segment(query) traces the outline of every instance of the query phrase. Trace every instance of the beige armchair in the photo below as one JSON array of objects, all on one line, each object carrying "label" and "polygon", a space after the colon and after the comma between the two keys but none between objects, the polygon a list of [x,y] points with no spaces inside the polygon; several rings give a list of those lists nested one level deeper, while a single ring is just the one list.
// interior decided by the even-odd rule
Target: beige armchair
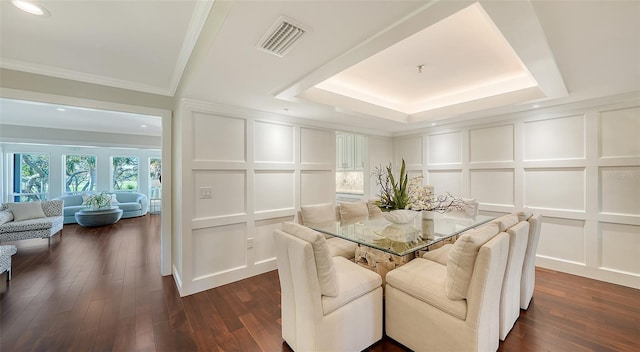
[{"label": "beige armchair", "polygon": [[342,257],[331,257],[323,235],[315,231],[295,223],[283,223],[282,229],[274,231],[281,291],[282,333],[283,338],[293,350],[301,352],[324,351],[361,351],[382,338],[382,289],[380,276]]},{"label": "beige armchair", "polygon": [[415,351],[494,351],[498,349],[499,325],[498,319],[500,295],[509,249],[509,236],[504,233],[498,233],[497,225],[493,224],[464,232],[451,248],[446,266],[430,260],[418,258],[388,273],[386,277],[385,305],[386,335]]}]

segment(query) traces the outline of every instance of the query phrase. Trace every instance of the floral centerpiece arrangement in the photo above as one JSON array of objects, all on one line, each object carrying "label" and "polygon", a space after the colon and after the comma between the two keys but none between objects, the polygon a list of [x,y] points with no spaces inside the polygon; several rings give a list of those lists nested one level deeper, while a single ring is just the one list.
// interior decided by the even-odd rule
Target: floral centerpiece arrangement
[{"label": "floral centerpiece arrangement", "polygon": [[380,189],[379,199],[376,203],[382,210],[394,210],[405,209],[417,211],[433,211],[443,213],[453,210],[460,210],[464,209],[466,204],[462,198],[454,197],[448,193],[443,195],[434,194],[429,187],[422,187],[423,176],[416,177],[409,180],[406,171],[406,166],[403,158],[398,180],[393,175],[391,163],[384,167],[376,167],[373,174]]},{"label": "floral centerpiece arrangement", "polygon": [[83,206],[90,207],[94,209],[101,209],[107,207],[111,205],[111,195],[106,193],[102,192],[101,193],[93,194],[89,196],[83,201]]}]

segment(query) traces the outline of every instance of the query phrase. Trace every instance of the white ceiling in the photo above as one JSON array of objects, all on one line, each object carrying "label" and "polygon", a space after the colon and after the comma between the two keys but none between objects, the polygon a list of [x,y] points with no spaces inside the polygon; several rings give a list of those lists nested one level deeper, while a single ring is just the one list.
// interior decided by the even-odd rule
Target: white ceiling
[{"label": "white ceiling", "polygon": [[[3,0],[0,5],[0,65],[6,68],[172,96],[182,75],[181,92],[184,97],[342,125],[348,128],[394,133],[408,132],[446,118],[456,121],[530,109],[535,104],[547,106],[640,91],[640,1],[480,1],[481,6],[539,85],[539,90],[492,99],[487,104],[475,102],[435,109],[414,118],[389,109],[321,94],[313,89],[315,85],[333,76],[472,4],[465,1],[220,1],[216,2],[208,19],[203,22],[212,2],[123,0],[119,1],[40,1],[52,14],[47,18],[31,18]],[[287,55],[281,58],[259,50],[256,45],[276,20],[285,15],[309,29]],[[465,56],[440,56],[450,65],[436,69],[446,83],[461,82],[470,74],[465,65],[486,61],[486,55],[496,50],[470,46]],[[432,51],[441,53],[462,39],[442,40]],[[429,64],[420,49],[415,51],[415,60],[407,59],[405,63]],[[192,52],[192,67],[183,75],[186,59]],[[195,35],[205,27],[194,51]]]}]

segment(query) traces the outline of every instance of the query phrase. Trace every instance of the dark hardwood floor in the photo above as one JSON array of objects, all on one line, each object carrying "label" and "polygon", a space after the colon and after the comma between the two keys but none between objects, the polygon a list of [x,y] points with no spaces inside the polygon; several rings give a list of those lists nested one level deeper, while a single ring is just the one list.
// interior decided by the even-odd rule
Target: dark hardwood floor
[{"label": "dark hardwood floor", "polygon": [[[160,215],[148,215],[140,218],[124,219],[113,225],[99,228],[84,228],[77,225],[65,225],[62,238],[56,236],[48,248],[46,239],[17,242],[18,252],[13,258],[13,280],[0,291],[0,351],[291,351],[281,338],[278,277],[275,271],[180,299],[172,277],[161,277],[159,273],[159,237]],[[507,339],[500,346],[499,351],[640,351],[640,291],[628,288],[538,268],[536,290],[529,310],[523,312]],[[402,346],[386,338],[372,347],[368,351],[406,351]]]}]

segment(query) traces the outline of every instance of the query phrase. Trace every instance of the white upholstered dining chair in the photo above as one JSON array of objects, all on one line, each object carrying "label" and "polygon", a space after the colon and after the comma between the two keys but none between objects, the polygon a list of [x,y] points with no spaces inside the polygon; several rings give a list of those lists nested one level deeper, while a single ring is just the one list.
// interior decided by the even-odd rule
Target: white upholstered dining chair
[{"label": "white upholstered dining chair", "polygon": [[282,224],[282,230],[275,230],[274,234],[281,291],[282,337],[293,350],[301,352],[324,351],[361,351],[382,338],[382,281],[379,275],[341,257],[331,257],[323,235],[301,225],[288,222]]},{"label": "white upholstered dining chair", "polygon": [[499,323],[498,318],[500,294],[509,250],[509,235],[498,232],[497,225],[491,224],[467,231],[452,245],[446,266],[431,260],[417,258],[387,274],[385,290],[385,311],[386,335],[415,351],[496,351],[499,345]]},{"label": "white upholstered dining chair", "polygon": [[[309,225],[340,220],[340,208],[331,203],[325,203],[321,204],[302,206],[297,215],[298,223],[302,225],[309,226]],[[337,237],[328,235],[325,235],[331,256],[340,256],[350,260],[354,259],[357,245],[356,243]]]}]

